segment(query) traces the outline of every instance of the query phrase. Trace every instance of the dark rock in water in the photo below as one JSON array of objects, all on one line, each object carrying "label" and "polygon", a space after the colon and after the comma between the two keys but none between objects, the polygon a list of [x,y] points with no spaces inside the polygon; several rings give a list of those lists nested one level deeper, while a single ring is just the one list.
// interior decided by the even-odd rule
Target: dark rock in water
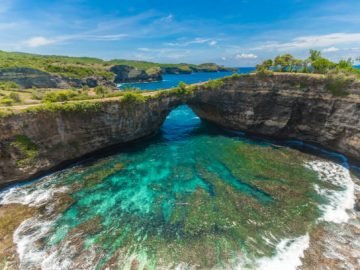
[{"label": "dark rock in water", "polygon": [[43,71],[31,68],[0,68],[0,81],[10,81],[14,82],[23,88],[30,88],[34,87],[39,88],[59,88],[63,89],[75,87],[76,88],[80,88],[86,85],[90,87],[95,87],[99,85],[104,85],[112,87],[116,85],[109,81],[104,77],[89,77],[81,79],[76,78],[72,78],[56,75],[51,74]]},{"label": "dark rock in water", "polygon": [[146,70],[142,70],[132,67],[124,65],[118,65],[111,67],[110,71],[114,73],[115,73],[115,78],[114,82],[117,83],[138,82],[159,81],[163,80],[162,79],[161,70],[160,68],[150,68]]}]

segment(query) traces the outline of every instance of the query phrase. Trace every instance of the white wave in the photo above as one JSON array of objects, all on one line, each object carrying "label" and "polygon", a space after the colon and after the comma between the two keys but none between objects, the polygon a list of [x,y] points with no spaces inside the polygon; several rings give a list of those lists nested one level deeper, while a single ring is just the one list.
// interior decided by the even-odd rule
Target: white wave
[{"label": "white wave", "polygon": [[54,221],[42,221],[37,218],[30,218],[21,223],[21,224],[15,231],[13,235],[13,240],[17,247],[17,252],[19,256],[20,262],[20,269],[33,269],[34,266],[39,266],[42,261],[47,257],[47,253],[38,246],[38,241],[47,235],[51,229]]},{"label": "white wave", "polygon": [[[276,247],[276,254],[272,257],[263,257],[259,259],[254,262],[250,262],[247,260],[243,262],[238,266],[238,270],[252,269],[261,270],[294,270],[302,264],[301,258],[304,256],[304,252],[309,246],[310,237],[307,233],[306,235],[296,238],[292,239],[283,239]],[[244,266],[250,263],[253,266]]]},{"label": "white wave", "polygon": [[8,190],[1,194],[0,199],[0,205],[11,204],[20,204],[27,205],[35,207],[41,206],[51,201],[56,193],[63,193],[69,190],[65,187],[60,187],[56,188],[49,186],[50,187],[42,186],[37,186],[31,189],[26,186],[24,187],[15,187]]},{"label": "white wave", "polygon": [[319,206],[323,213],[323,214],[320,220],[329,222],[340,223],[347,222],[350,217],[347,210],[353,209],[355,202],[355,194],[354,196],[355,185],[351,178],[349,170],[342,166],[332,162],[326,161],[311,161],[306,164],[307,167],[317,172],[319,179],[332,184],[341,189],[342,190],[333,190],[321,188],[317,185],[314,186],[317,193],[327,199],[328,203],[323,205]]}]

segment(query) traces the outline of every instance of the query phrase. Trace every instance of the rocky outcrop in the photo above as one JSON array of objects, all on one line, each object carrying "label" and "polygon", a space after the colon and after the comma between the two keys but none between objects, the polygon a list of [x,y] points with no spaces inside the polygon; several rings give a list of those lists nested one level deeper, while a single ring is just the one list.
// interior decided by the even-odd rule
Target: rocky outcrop
[{"label": "rocky outcrop", "polygon": [[101,102],[98,106],[88,110],[83,109],[68,111],[46,111],[22,113],[0,118],[0,186],[14,181],[23,180],[55,167],[66,161],[74,160],[87,154],[106,147],[135,140],[151,134],[159,129],[169,112],[175,107],[179,105],[179,99],[172,97],[164,97],[149,100],[144,103],[123,103],[118,100],[114,101]]},{"label": "rocky outcrop", "polygon": [[110,71],[114,73],[115,77],[114,82],[117,83],[141,82],[157,81],[161,81],[162,80],[161,69],[159,68],[151,68],[147,70],[143,70],[128,66],[124,65],[118,65],[111,67]]},{"label": "rocky outcrop", "polygon": [[317,144],[340,152],[360,162],[360,85],[357,81],[348,85],[345,90],[351,94],[341,97],[334,97],[327,89],[328,82],[324,77],[304,75],[280,74],[271,77],[261,78],[253,75],[243,76],[235,76],[225,79],[219,84],[198,85],[192,93],[178,92],[156,96],[143,102],[126,103],[119,100],[105,100],[90,108],[78,106],[78,109],[23,112],[0,117],[0,185],[30,178],[67,161],[77,159],[85,155],[107,147],[136,140],[157,131],[171,110],[181,104],[188,104],[202,119],[210,121],[227,128],[282,139],[297,139]]},{"label": "rocky outcrop", "polygon": [[229,68],[222,66],[220,66],[214,63],[204,63],[206,64],[195,65],[191,65],[185,64],[177,66],[169,66],[161,67],[161,70],[163,74],[189,74],[199,72],[235,72],[238,70],[235,68]]},{"label": "rocky outcrop", "polygon": [[75,87],[76,88],[80,88],[84,86],[93,87],[100,85],[105,85],[111,87],[116,87],[113,83],[107,80],[106,78],[97,76],[87,77],[82,79],[63,77],[64,76],[55,75],[39,70],[31,68],[0,68],[0,81],[10,81],[14,82],[23,88],[61,88],[63,89]]},{"label": "rocky outcrop", "polygon": [[328,89],[328,81],[325,77],[308,75],[284,74],[277,75],[261,79],[256,76],[243,76],[238,78],[225,80],[225,84],[219,89],[212,91],[204,89],[198,92],[196,98],[190,101],[190,105],[196,114],[203,119],[210,121],[229,129],[240,130],[255,134],[264,135],[280,139],[287,139],[291,138],[313,143],[342,153],[356,160],[360,161],[360,82],[349,84],[345,90],[350,94],[343,97],[334,97]]},{"label": "rocky outcrop", "polygon": [[50,73],[38,69],[23,67],[0,68],[0,81],[11,81],[16,83],[23,88],[30,88],[34,87],[39,88],[58,88],[62,89],[71,88],[79,88],[86,86],[93,88],[99,85],[104,85],[110,87],[116,87],[115,84],[122,83],[148,82],[155,81],[160,81],[163,79],[162,74],[189,74],[195,72],[211,72],[226,71],[233,70],[218,65],[209,63],[196,66],[192,65],[161,67],[153,67],[146,69],[140,69],[125,65],[116,65],[111,67],[109,71],[113,73],[115,77],[113,81],[101,76],[93,76],[81,78],[73,78]]}]

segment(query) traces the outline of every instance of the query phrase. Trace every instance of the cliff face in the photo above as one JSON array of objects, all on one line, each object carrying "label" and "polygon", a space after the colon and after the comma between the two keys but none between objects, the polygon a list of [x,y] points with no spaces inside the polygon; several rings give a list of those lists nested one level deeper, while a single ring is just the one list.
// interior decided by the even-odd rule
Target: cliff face
[{"label": "cliff face", "polygon": [[110,101],[101,103],[99,108],[88,111],[75,111],[69,112],[65,111],[24,113],[0,118],[0,185],[28,178],[58,165],[65,161],[76,159],[94,151],[116,144],[129,142],[146,136],[158,130],[172,108],[179,103],[177,99],[166,97],[153,100],[149,100],[144,103],[134,104],[124,104],[118,101]]},{"label": "cliff face", "polygon": [[116,86],[112,83],[105,79],[107,78],[94,76],[81,79],[69,78],[51,74],[40,70],[29,68],[0,68],[0,81],[12,81],[16,83],[23,88],[30,88],[34,87],[39,88],[61,88],[63,89],[75,87],[76,88],[80,88],[86,85],[90,87],[95,87],[99,85]]},{"label": "cliff face", "polygon": [[110,71],[114,73],[115,74],[115,78],[114,82],[117,83],[138,82],[159,81],[163,80],[162,79],[161,71],[160,69],[152,68],[148,70],[142,70],[132,67],[124,65],[118,65],[111,67]]},{"label": "cliff face", "polygon": [[178,105],[186,103],[202,118],[227,128],[284,139],[292,138],[315,143],[340,152],[360,162],[360,86],[358,82],[347,85],[345,90],[352,94],[344,97],[334,97],[327,89],[328,82],[324,78],[306,75],[287,75],[282,74],[262,79],[252,76],[242,76],[225,79],[223,85],[199,85],[192,94],[159,95],[144,102],[126,104],[117,99],[100,102],[98,107],[89,110],[23,112],[13,115],[0,117],[0,185],[30,178],[40,172],[48,170],[66,161],[76,159],[90,153],[115,144],[129,142],[144,137],[158,130],[169,112]]},{"label": "cliff face", "polygon": [[190,106],[199,117],[233,130],[240,130],[256,134],[269,136],[281,139],[293,138],[322,145],[327,148],[341,152],[356,160],[360,161],[360,83],[349,84],[345,90],[352,94],[344,97],[334,97],[327,88],[328,81],[324,78],[306,75],[284,74],[258,80],[257,76],[245,76],[239,79],[227,80],[220,90],[201,90],[194,99],[190,101]]}]

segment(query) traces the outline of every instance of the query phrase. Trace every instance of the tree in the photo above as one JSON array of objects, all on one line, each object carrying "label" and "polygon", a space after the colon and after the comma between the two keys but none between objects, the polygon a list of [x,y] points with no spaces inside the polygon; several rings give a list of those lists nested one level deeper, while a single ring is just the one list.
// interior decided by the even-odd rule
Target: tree
[{"label": "tree", "polygon": [[320,58],[312,62],[312,66],[313,66],[315,72],[320,73],[325,73],[336,66],[336,64],[327,59],[323,58]]},{"label": "tree", "polygon": [[269,59],[264,61],[260,64],[256,65],[256,69],[259,71],[262,71],[270,69],[273,65],[273,60],[271,59]]},{"label": "tree", "polygon": [[346,59],[348,60],[340,60],[338,64],[338,67],[341,69],[345,70],[349,70],[353,68],[353,60],[350,58]]},{"label": "tree", "polygon": [[179,89],[184,90],[186,90],[187,84],[183,82],[180,82],[178,85]]},{"label": "tree", "polygon": [[309,59],[311,63],[321,58],[322,58],[321,53],[320,51],[316,50],[309,49],[311,50],[309,51],[310,53]]},{"label": "tree", "polygon": [[274,65],[280,68],[280,71],[285,72],[287,71],[292,72],[294,68],[302,63],[302,60],[296,59],[295,57],[290,54],[285,54],[283,55],[277,56],[274,61]]}]

